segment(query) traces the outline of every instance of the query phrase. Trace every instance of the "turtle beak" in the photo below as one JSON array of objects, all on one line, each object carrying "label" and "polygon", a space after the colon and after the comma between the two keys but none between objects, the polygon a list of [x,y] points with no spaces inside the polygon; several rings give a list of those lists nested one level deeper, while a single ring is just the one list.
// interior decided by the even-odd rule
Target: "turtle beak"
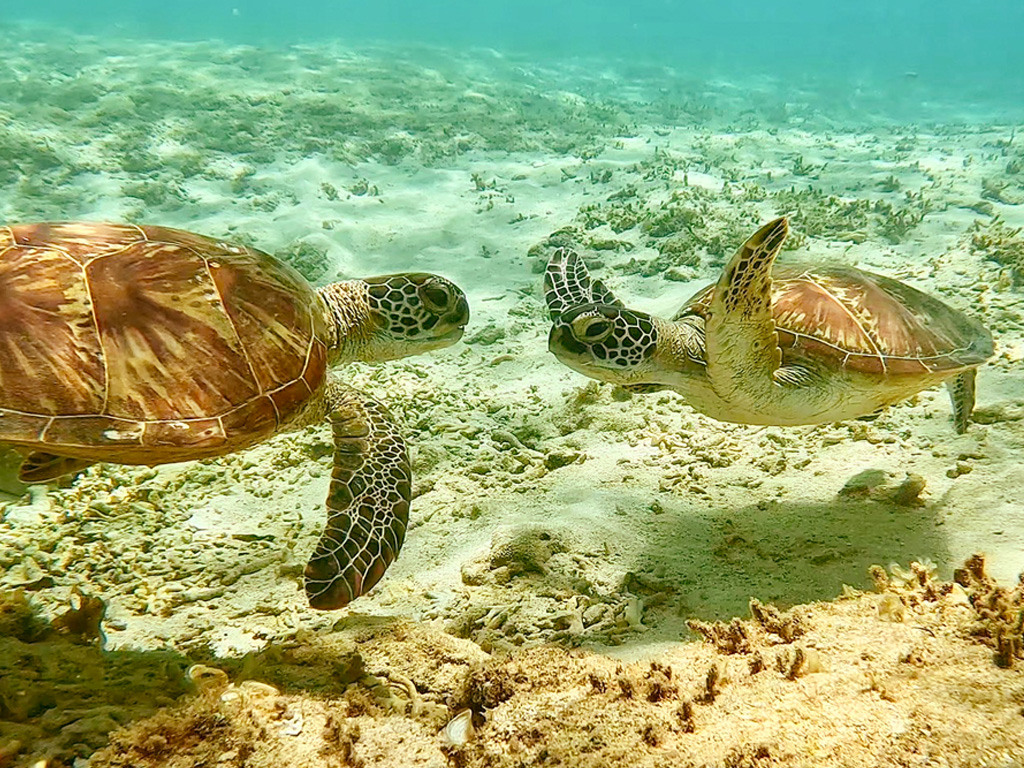
[{"label": "turtle beak", "polygon": [[468,301],[465,295],[461,295],[456,303],[454,309],[444,318],[451,324],[457,326],[460,331],[463,331],[470,319],[470,313]]},{"label": "turtle beak", "polygon": [[587,356],[588,351],[587,347],[578,341],[570,326],[564,322],[560,317],[552,326],[549,333],[548,346],[548,351],[560,359]]},{"label": "turtle beak", "polygon": [[448,346],[459,341],[463,336],[470,317],[468,302],[464,295],[459,297],[452,309],[443,316],[438,326],[449,329],[435,337],[438,347]]},{"label": "turtle beak", "polygon": [[435,340],[439,348],[449,346],[460,341],[464,334],[465,330],[464,326],[459,326],[439,336]]},{"label": "turtle beak", "polygon": [[548,351],[557,357],[563,342],[565,335],[565,328],[557,324],[557,320],[549,331],[548,346]]}]

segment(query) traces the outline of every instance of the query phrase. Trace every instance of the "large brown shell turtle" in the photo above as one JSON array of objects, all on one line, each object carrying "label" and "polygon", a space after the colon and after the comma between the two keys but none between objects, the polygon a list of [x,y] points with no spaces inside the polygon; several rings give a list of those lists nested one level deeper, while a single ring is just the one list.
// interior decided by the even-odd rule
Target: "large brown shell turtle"
[{"label": "large brown shell turtle", "polygon": [[837,421],[868,415],[943,381],[950,387],[956,431],[965,432],[974,406],[976,368],[993,355],[993,339],[983,325],[935,298],[891,278],[843,266],[773,267],[788,232],[787,220],[781,217],[763,226],[732,256],[717,282],[694,295],[670,321],[625,308],[600,280],[591,279],[579,255],[562,248],[553,255],[545,275],[545,292],[553,324],[548,347],[566,365],[593,378],[616,383],[637,391],[676,390],[697,410],[721,421],[765,425],[798,425]]},{"label": "large brown shell turtle", "polygon": [[410,502],[410,467],[405,443],[385,408],[334,378],[329,369],[350,361],[382,361],[448,346],[460,339],[469,314],[464,293],[443,277],[418,272],[334,283],[315,290],[293,269],[257,250],[170,228],[75,221],[0,227],[0,441],[28,453],[19,473],[25,482],[44,482],[97,462],[152,465],[216,456],[242,450],[276,433],[330,419],[335,448],[326,527],[305,570],[305,587],[311,607],[340,608],[370,589],[397,555],[404,539]]}]

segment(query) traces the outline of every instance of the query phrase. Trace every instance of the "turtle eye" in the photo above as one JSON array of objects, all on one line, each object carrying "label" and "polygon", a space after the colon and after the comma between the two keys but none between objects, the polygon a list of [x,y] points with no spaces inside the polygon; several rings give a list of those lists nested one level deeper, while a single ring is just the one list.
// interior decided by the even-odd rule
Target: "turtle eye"
[{"label": "turtle eye", "polygon": [[613,323],[606,319],[601,317],[579,317],[571,323],[573,333],[579,341],[592,344],[602,341],[610,335],[613,329]]},{"label": "turtle eye", "polygon": [[420,292],[421,298],[427,309],[434,313],[441,314],[446,312],[451,308],[453,301],[452,291],[445,284],[435,282],[425,285]]}]

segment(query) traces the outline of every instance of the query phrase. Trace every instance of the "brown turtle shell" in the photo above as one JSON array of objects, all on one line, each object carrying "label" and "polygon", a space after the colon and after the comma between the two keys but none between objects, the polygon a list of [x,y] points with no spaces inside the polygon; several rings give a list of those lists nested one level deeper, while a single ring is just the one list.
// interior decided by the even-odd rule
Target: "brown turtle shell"
[{"label": "brown turtle shell", "polygon": [[322,384],[327,366],[326,330],[320,298],[297,272],[259,251],[168,228],[82,222],[0,227],[0,441],[54,454],[99,461],[154,464],[224,454],[265,439],[296,414]]},{"label": "brown turtle shell", "polygon": [[[898,281],[851,267],[828,266],[808,268],[778,267],[773,272],[773,314],[785,365],[807,358],[867,373],[900,375],[950,371],[980,365],[994,353],[992,337],[982,324],[935,298]],[[688,315],[707,317],[714,284],[696,293],[677,314],[675,320]]]}]

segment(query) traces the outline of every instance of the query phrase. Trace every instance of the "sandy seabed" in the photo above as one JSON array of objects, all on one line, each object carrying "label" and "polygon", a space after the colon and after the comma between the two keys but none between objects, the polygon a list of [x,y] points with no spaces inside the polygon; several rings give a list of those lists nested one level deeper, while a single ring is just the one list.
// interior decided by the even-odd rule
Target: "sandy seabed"
[{"label": "sandy seabed", "polygon": [[[0,78],[0,215],[7,221],[84,218],[158,223],[245,242],[277,254],[315,281],[407,270],[442,272],[466,289],[474,315],[464,343],[426,357],[345,370],[348,380],[387,404],[408,431],[416,478],[411,527],[401,556],[374,592],[338,614],[311,613],[302,599],[301,571],[319,533],[331,461],[327,428],[281,436],[236,457],[151,469],[96,465],[62,488],[7,486],[0,527],[0,766],[862,766],[1024,766],[1024,688],[1019,573],[1024,570],[1024,388],[1020,374],[1024,350],[1024,153],[1011,121],[973,116],[969,105],[937,105],[927,120],[891,120],[885,110],[934,99],[920,83],[895,82],[875,95],[767,82],[725,82],[647,67],[615,72],[576,62],[544,66],[487,52],[310,47],[273,51],[203,44],[113,43],[29,28],[7,38]],[[997,357],[980,371],[978,424],[956,436],[944,392],[931,390],[875,419],[792,429],[716,424],[668,393],[634,396],[574,375],[548,354],[540,269],[553,246],[570,242],[624,302],[665,317],[672,314],[764,219],[788,213],[795,231],[783,259],[834,260],[895,276],[983,319],[997,338]]]}]

